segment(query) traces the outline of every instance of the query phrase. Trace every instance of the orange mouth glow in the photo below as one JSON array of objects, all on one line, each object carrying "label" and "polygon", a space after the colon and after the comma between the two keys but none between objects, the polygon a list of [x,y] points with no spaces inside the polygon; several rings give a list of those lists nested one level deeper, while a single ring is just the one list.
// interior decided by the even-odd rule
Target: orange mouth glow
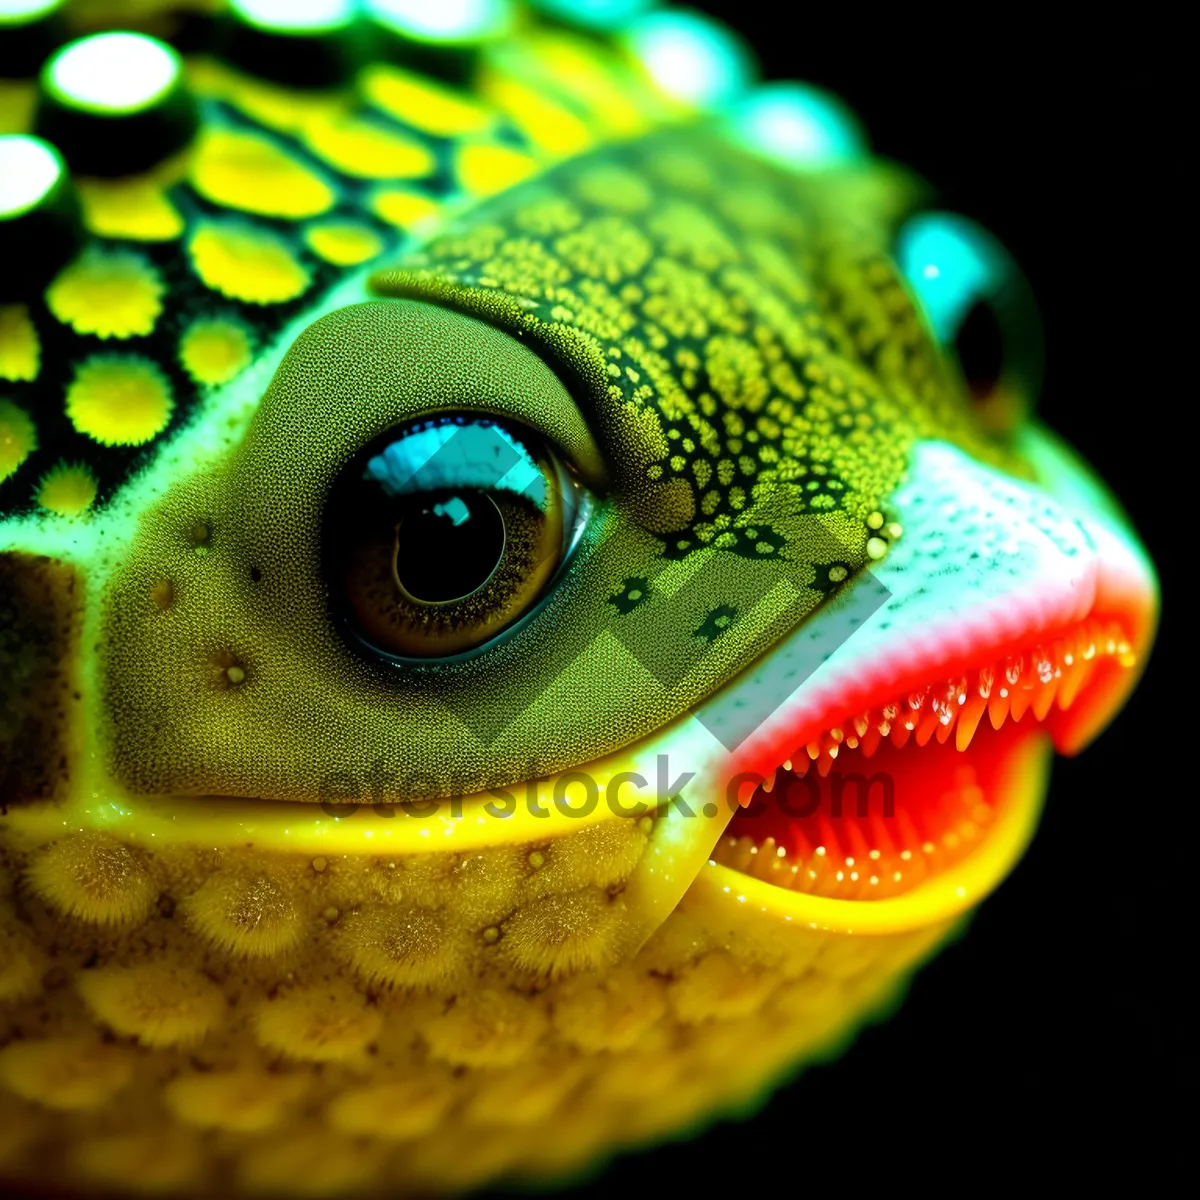
[{"label": "orange mouth glow", "polygon": [[967,857],[983,843],[1005,798],[1008,767],[1015,753],[1041,731],[1060,736],[1077,697],[1135,666],[1137,658],[1120,623],[1092,618],[1052,640],[992,660],[985,665],[846,715],[799,749],[751,794],[713,853],[715,863],[797,893],[842,900],[883,900],[909,891]]}]

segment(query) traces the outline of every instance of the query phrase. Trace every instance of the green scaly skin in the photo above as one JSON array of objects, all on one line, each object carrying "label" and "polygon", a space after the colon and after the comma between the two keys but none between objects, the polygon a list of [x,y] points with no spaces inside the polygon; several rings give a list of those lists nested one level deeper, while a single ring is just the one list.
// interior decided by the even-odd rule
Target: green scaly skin
[{"label": "green scaly skin", "polygon": [[[738,145],[712,121],[659,109],[628,83],[643,131],[616,141],[594,122],[594,146],[561,160],[500,114],[487,135],[436,136],[372,107],[371,121],[429,147],[440,167],[410,187],[440,211],[417,235],[386,228],[373,205],[378,185],[337,169],[268,115],[250,83],[200,75],[205,130],[255,130],[329,186],[340,216],[372,231],[377,250],[355,269],[324,263],[300,239],[332,210],[291,217],[223,210],[198,175],[168,185],[183,231],[151,240],[91,236],[90,251],[133,253],[164,288],[149,331],[106,340],[77,330],[40,297],[28,306],[41,354],[32,378],[8,378],[2,397],[33,416],[39,446],[0,485],[0,782],[5,807],[0,822],[0,1173],[71,1190],[308,1194],[459,1189],[505,1177],[559,1180],[612,1153],[751,1106],[780,1075],[839,1052],[863,1021],[888,1010],[915,966],[950,934],[987,887],[861,936],[854,918],[777,901],[723,908],[733,867],[705,865],[731,813],[717,801],[737,769],[772,770],[794,746],[775,726],[741,754],[722,749],[690,714],[755,669],[896,549],[920,446],[933,444],[1021,495],[1079,496],[1078,472],[1034,433],[985,431],[955,365],[934,341],[888,249],[922,192],[906,174],[871,158],[827,172],[786,171]],[[363,653],[333,616],[322,551],[324,503],[343,469],[375,436],[424,414],[483,413],[528,425],[561,453],[595,507],[567,568],[532,618],[480,654],[400,666]],[[152,362],[171,391],[170,421],[144,443],[112,446],[78,428],[63,400],[84,361],[119,352]],[[259,304],[206,284],[195,239],[220,221],[272,232],[308,280],[292,298]],[[625,816],[606,805],[576,820],[550,802],[559,773],[585,769],[603,788],[619,769],[652,773],[660,752],[696,775],[692,821],[670,820],[666,795]],[[216,315],[245,329],[254,353],[231,382],[207,387],[180,361],[180,342],[195,321]],[[468,194],[454,163],[472,138],[537,155],[537,171],[488,198]],[[100,484],[95,504],[73,518],[38,509],[37,481],[59,460],[86,462]],[[482,816],[489,795],[521,797],[538,780],[546,815]],[[615,80],[626,79],[613,51],[586,49]],[[1152,620],[1127,633],[1142,655]],[[842,915],[869,903],[825,898]]]}]

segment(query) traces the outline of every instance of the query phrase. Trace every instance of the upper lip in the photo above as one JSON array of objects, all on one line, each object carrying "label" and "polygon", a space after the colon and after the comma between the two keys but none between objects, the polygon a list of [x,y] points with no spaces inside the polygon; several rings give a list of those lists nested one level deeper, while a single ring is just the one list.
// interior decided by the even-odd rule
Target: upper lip
[{"label": "upper lip", "polygon": [[[1159,598],[1153,571],[1135,543],[1102,519],[1083,514],[1064,518],[1056,530],[1042,517],[1018,529],[1014,547],[1000,547],[1005,556],[962,566],[963,582],[945,581],[945,568],[932,558],[924,567],[922,545],[904,542],[921,531],[907,530],[890,559],[857,579],[814,614],[747,675],[783,670],[790,661],[802,684],[752,732],[734,756],[738,770],[768,774],[840,720],[905,694],[1056,639],[1089,618],[1116,622],[1124,632],[1137,666],[1086,690],[1068,712],[1057,713],[1048,727],[1059,752],[1076,753],[1109,722],[1135,684],[1153,639]],[[877,611],[853,625],[855,600],[871,588],[885,587],[893,593]],[[985,587],[992,572],[1002,583]]]}]

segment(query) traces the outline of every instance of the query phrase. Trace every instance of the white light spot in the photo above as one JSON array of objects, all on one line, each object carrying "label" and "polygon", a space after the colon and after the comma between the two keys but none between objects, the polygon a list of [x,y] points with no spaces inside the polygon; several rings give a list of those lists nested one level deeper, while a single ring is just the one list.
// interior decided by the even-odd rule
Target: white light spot
[{"label": "white light spot", "polygon": [[86,37],[69,44],[49,60],[46,69],[49,86],[70,106],[112,114],[135,112],[150,106],[176,83],[182,69],[181,59],[171,48],[156,39],[135,33],[111,32]]}]

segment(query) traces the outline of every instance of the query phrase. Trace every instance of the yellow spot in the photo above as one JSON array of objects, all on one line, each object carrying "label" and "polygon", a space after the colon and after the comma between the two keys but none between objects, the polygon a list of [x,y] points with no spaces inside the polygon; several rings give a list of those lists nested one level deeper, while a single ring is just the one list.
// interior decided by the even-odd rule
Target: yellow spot
[{"label": "yellow spot", "polygon": [[186,902],[185,913],[188,922],[210,943],[239,957],[252,958],[274,956],[296,945],[303,935],[303,925],[290,888],[283,882],[268,875],[229,870],[212,875]]},{"label": "yellow spot", "polygon": [[22,304],[0,305],[0,379],[11,381],[31,381],[36,378],[40,364],[40,345],[37,333],[26,306]]},{"label": "yellow spot", "polygon": [[16,471],[38,444],[36,427],[26,411],[6,400],[0,399],[0,481],[6,479]]},{"label": "yellow spot", "polygon": [[309,228],[304,234],[306,243],[312,251],[325,261],[338,266],[354,266],[377,256],[383,250],[383,240],[370,226],[348,221],[344,222],[332,222]]},{"label": "yellow spot", "polygon": [[424,1068],[419,1074],[407,1075],[402,1080],[347,1090],[335,1098],[326,1110],[330,1125],[344,1133],[393,1140],[405,1140],[420,1137],[433,1131],[449,1107],[455,1095],[454,1078],[446,1068]]},{"label": "yellow spot", "polygon": [[365,98],[372,104],[398,119],[424,132],[445,137],[454,137],[483,131],[494,119],[488,111],[469,100],[418,77],[389,66],[377,65],[366,69],[360,77],[360,87]]},{"label": "yellow spot", "polygon": [[189,247],[194,269],[206,286],[230,298],[257,304],[279,303],[295,299],[307,289],[311,281],[310,273],[297,259],[282,240],[268,231],[244,225],[231,226],[210,224],[199,229],[192,238]]},{"label": "yellow spot", "polygon": [[17,1040],[0,1050],[0,1081],[20,1097],[34,1103],[65,1111],[93,1109],[106,1102],[126,1085],[131,1077],[132,1065],[128,1052],[122,1048],[104,1045],[82,1038],[59,1037],[42,1040]]},{"label": "yellow spot", "polygon": [[470,1120],[483,1124],[513,1127],[529,1127],[554,1120],[567,1097],[578,1085],[587,1066],[577,1060],[567,1060],[552,1071],[547,1071],[542,1064],[534,1063],[484,1079],[466,1107],[464,1115]]},{"label": "yellow spot", "polygon": [[225,1010],[225,999],[219,989],[203,975],[186,968],[173,969],[167,965],[151,963],[135,967],[109,966],[82,971],[78,979],[79,992],[97,1018],[119,1034],[136,1038],[145,1046],[160,1047],[196,1044],[218,1022]]},{"label": "yellow spot", "polygon": [[164,1102],[180,1121],[203,1128],[216,1128],[239,1133],[260,1133],[276,1125],[284,1118],[290,1105],[298,1101],[307,1089],[307,1081],[301,1076],[269,1073],[262,1070],[245,1069],[182,1076],[175,1079],[165,1089]]},{"label": "yellow spot", "polygon": [[[637,821],[621,819],[601,822],[583,829],[570,837],[559,839],[555,845],[553,860],[546,873],[547,884],[557,891],[567,891],[589,886],[608,888],[623,882],[631,873],[640,859],[646,844],[646,834]],[[635,802],[630,799],[624,802],[631,805]]]},{"label": "yellow spot", "polygon": [[461,934],[440,911],[415,907],[388,906],[360,911],[347,921],[344,937],[348,957],[356,972],[366,984],[415,988],[432,988],[448,984],[459,976],[467,958],[467,948]]},{"label": "yellow spot", "polygon": [[532,998],[507,990],[482,987],[460,994],[452,1007],[428,1020],[422,1032],[433,1056],[454,1066],[487,1067],[510,1066],[518,1062],[540,1042],[548,1026],[547,1016]]},{"label": "yellow spot", "polygon": [[85,179],[79,181],[78,188],[83,211],[84,222],[89,231],[100,236],[150,242],[171,240],[181,235],[185,227],[184,219],[167,195],[161,183],[152,178],[140,177],[126,180]]},{"label": "yellow spot", "polygon": [[419,142],[364,120],[347,118],[332,118],[310,122],[304,132],[304,139],[309,148],[337,170],[354,177],[371,179],[410,178],[429,174],[437,163],[431,151]]},{"label": "yellow spot", "polygon": [[243,75],[210,58],[195,58],[188,61],[189,81],[198,94],[226,100],[259,123],[281,132],[298,133],[310,121],[338,111],[342,104],[336,94],[275,85]]},{"label": "yellow spot", "polygon": [[526,179],[537,171],[538,165],[532,157],[506,146],[478,143],[463,145],[458,152],[457,173],[460,181],[465,189],[475,195],[491,195],[505,190]]},{"label": "yellow spot", "polygon": [[162,308],[163,282],[157,271],[139,255],[126,251],[103,251],[93,249],[62,270],[46,291],[46,304],[57,319],[81,334],[93,334],[103,339],[114,337],[120,339],[151,334]]},{"label": "yellow spot", "polygon": [[283,992],[261,1005],[254,1019],[258,1043],[269,1049],[292,1058],[313,1062],[336,1062],[357,1058],[378,1035],[383,1024],[381,1012],[367,1003],[364,997],[342,981],[334,981],[327,985]]},{"label": "yellow spot", "polygon": [[78,516],[91,506],[97,494],[97,479],[87,464],[60,461],[43,476],[36,494],[36,501],[44,509],[57,515],[69,517]]},{"label": "yellow spot", "polygon": [[139,445],[151,440],[167,426],[174,405],[169,382],[153,362],[138,356],[92,356],[79,365],[66,397],[66,411],[76,430],[105,445]]},{"label": "yellow spot", "polygon": [[180,341],[179,358],[184,369],[196,383],[208,386],[216,386],[227,382],[244,370],[251,360],[252,345],[249,333],[239,321],[226,318],[198,319],[184,333]]},{"label": "yellow spot", "polygon": [[888,548],[888,544],[884,539],[877,537],[872,537],[868,539],[866,549],[869,558],[875,561],[881,560],[887,554]]},{"label": "yellow spot", "polygon": [[749,1017],[758,1012],[778,981],[778,976],[742,966],[724,951],[713,951],[683,973],[668,988],[670,1003],[677,1017],[685,1023],[698,1023],[715,1018],[731,1020]]},{"label": "yellow spot", "polygon": [[203,134],[195,149],[191,163],[191,184],[199,194],[215,204],[265,216],[294,219],[316,216],[328,210],[335,201],[335,194],[326,182],[266,137],[249,132],[215,129]]},{"label": "yellow spot", "polygon": [[607,974],[600,983],[589,980],[564,988],[556,1000],[554,1008],[554,1027],[566,1040],[588,1053],[627,1050],[664,1015],[666,1008],[664,985],[651,975],[628,969]]},{"label": "yellow spot", "polygon": [[67,915],[89,923],[116,926],[128,926],[146,919],[153,906],[158,891],[140,853],[106,835],[96,832],[82,832],[59,840],[39,851],[28,866],[28,880],[34,892],[52,908]]},{"label": "yellow spot", "polygon": [[586,108],[590,117],[609,133],[618,137],[627,137],[647,130],[654,119],[663,116],[662,104],[630,73],[621,69],[620,60],[597,54],[588,41],[561,34],[547,34],[528,40],[528,49],[535,60],[556,87]]},{"label": "yellow spot", "polygon": [[409,230],[439,212],[440,206],[437,201],[421,193],[397,188],[377,191],[369,201],[373,210],[384,222]]},{"label": "yellow spot", "polygon": [[495,103],[538,148],[554,156],[565,156],[581,152],[593,146],[596,140],[588,126],[576,115],[535,88],[513,77],[496,72],[486,76],[482,88],[483,94]]},{"label": "yellow spot", "polygon": [[611,901],[606,892],[597,888],[585,888],[577,891],[543,897],[518,910],[504,927],[504,949],[517,969],[541,976],[555,977],[601,967],[614,957],[619,901]]}]

